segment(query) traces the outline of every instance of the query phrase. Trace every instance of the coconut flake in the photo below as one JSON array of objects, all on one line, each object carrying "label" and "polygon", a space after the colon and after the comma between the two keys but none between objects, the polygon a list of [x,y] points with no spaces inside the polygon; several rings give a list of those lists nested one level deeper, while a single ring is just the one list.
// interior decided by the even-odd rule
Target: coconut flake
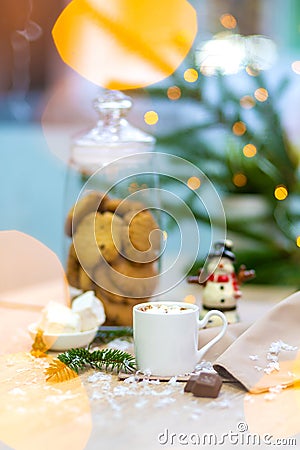
[{"label": "coconut flake", "polygon": [[96,391],[95,390],[92,394],[91,399],[92,401],[96,400],[101,399],[103,398],[103,394],[100,393]]},{"label": "coconut flake", "polygon": [[264,399],[268,401],[271,401],[275,399],[276,398],[276,394],[272,393],[268,393],[264,395]]},{"label": "coconut flake", "polygon": [[212,363],[208,361],[201,361],[200,363],[196,365],[195,370],[193,373],[207,372],[211,372],[216,373],[215,369],[213,367]]},{"label": "coconut flake", "polygon": [[288,351],[295,351],[299,348],[297,346],[293,346],[285,343],[281,341],[280,340],[281,346],[281,350]]},{"label": "coconut flake", "polygon": [[277,362],[278,360],[278,356],[274,354],[270,353],[268,353],[267,356],[267,360],[274,362]]},{"label": "coconut flake", "polygon": [[177,377],[175,376],[171,378],[168,382],[168,384],[172,386],[176,386],[180,384],[177,380]]},{"label": "coconut flake", "polygon": [[112,398],[107,398],[108,402],[110,405],[112,409],[113,410],[117,412],[121,411],[122,410],[122,406]]},{"label": "coconut flake", "polygon": [[133,375],[129,377],[124,380],[123,382],[126,384],[136,383],[137,381],[135,375]]},{"label": "coconut flake", "polygon": [[225,409],[230,407],[230,403],[227,399],[223,399],[225,400],[222,400],[218,402],[217,403],[217,404],[220,408]]},{"label": "coconut flake", "polygon": [[135,403],[135,407],[139,409],[142,408],[148,404],[148,400],[144,398],[142,398],[137,402]]},{"label": "coconut flake", "polygon": [[164,397],[166,398],[159,399],[155,404],[155,407],[162,407],[173,403],[176,402],[176,399],[168,397]]},{"label": "coconut flake", "polygon": [[126,351],[131,347],[132,343],[127,340],[118,338],[115,339],[111,341],[107,344],[107,348],[115,349],[119,350]]},{"label": "coconut flake", "polygon": [[14,395],[25,396],[26,394],[26,392],[19,388],[14,388],[10,390],[9,393]]},{"label": "coconut flake", "polygon": [[270,374],[274,372],[274,371],[278,371],[280,370],[280,366],[278,362],[272,362],[274,361],[270,362],[264,370],[264,371],[266,374]]},{"label": "coconut flake", "polygon": [[111,375],[107,374],[103,372],[97,372],[90,376],[89,377],[87,381],[90,383],[96,383],[99,381],[111,381],[112,378]]},{"label": "coconut flake", "polygon": [[191,419],[196,421],[197,419],[197,422],[200,418],[200,415],[196,413],[194,415],[194,413],[190,415],[190,417]]},{"label": "coconut flake", "polygon": [[269,392],[273,394],[277,394],[281,393],[281,391],[285,388],[287,387],[284,385],[277,385],[269,388]]},{"label": "coconut flake", "polygon": [[126,395],[132,395],[132,392],[129,387],[121,385],[122,386],[118,386],[114,387],[113,392],[114,396],[122,396],[122,397]]},{"label": "coconut flake", "polygon": [[[285,351],[293,351],[297,350],[297,347],[290,345],[280,340],[271,343],[267,353],[266,358],[268,362],[265,368],[260,367],[258,366],[254,366],[255,369],[259,371],[263,370],[268,375],[276,371],[280,371],[279,356],[280,352]],[[249,359],[254,361],[258,359],[257,355],[249,355]]]}]

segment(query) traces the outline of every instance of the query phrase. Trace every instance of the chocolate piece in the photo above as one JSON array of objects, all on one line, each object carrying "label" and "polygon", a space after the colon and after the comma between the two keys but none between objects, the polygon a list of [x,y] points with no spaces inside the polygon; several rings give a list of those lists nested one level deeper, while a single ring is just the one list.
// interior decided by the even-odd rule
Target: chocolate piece
[{"label": "chocolate piece", "polygon": [[191,392],[192,390],[192,388],[195,382],[198,378],[198,374],[194,374],[192,375],[191,375],[186,384],[184,388],[184,392]]},{"label": "chocolate piece", "polygon": [[195,396],[199,397],[203,397],[216,398],[220,391],[222,383],[222,379],[217,373],[209,372],[201,372],[198,377],[194,383],[191,391]]}]

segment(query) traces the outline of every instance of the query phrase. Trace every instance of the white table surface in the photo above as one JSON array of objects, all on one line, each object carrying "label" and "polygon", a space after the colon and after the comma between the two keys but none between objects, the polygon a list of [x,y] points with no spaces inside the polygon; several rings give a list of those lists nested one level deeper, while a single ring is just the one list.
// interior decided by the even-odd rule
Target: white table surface
[{"label": "white table surface", "polygon": [[[18,388],[12,392],[17,395],[9,397],[5,389],[5,383],[0,384],[1,397],[6,403],[1,405],[5,413],[0,421],[0,450],[11,448],[37,450],[42,448],[35,447],[34,439],[26,445],[26,439],[22,440],[23,444],[16,447],[9,447],[1,441],[8,427],[3,430],[3,418],[9,422],[20,435],[24,432],[20,423],[31,430],[28,436],[39,436],[45,449],[71,448],[81,450],[115,449],[152,450],[164,448],[198,448],[194,445],[183,445],[178,441],[180,433],[185,433],[190,437],[190,433],[214,433],[219,441],[223,433],[236,432],[238,423],[245,422],[245,391],[235,384],[224,383],[219,397],[213,400],[195,397],[191,394],[183,394],[184,383],[176,383],[172,385],[165,383],[156,384],[138,383],[129,384],[118,380],[115,375],[106,379],[97,378],[97,372],[91,371],[82,374],[78,380],[80,386],[61,393],[61,385],[55,385],[49,388],[44,380],[41,368],[27,371],[27,382],[20,381],[23,369],[33,362],[24,362],[21,357],[15,365],[9,364],[1,368],[2,381],[10,380],[10,390]],[[240,303],[240,313],[243,320],[252,321],[258,318],[275,304],[294,291],[290,288],[249,286],[244,288],[244,298]],[[34,408],[34,401],[27,397],[30,391],[33,396],[47,389],[47,405],[57,403],[52,411],[51,419],[56,424],[51,435],[46,433],[47,425],[41,426],[42,416],[39,403]],[[173,446],[169,435],[167,444],[163,445],[158,442],[159,433],[166,433],[165,429],[170,433],[175,433]],[[7,398],[12,399],[11,407],[15,407],[15,412],[7,420]],[[219,448],[244,448],[227,442]],[[300,435],[297,435],[298,446],[278,446],[275,448],[300,448]],[[79,414],[73,414],[71,421],[71,413],[76,405]],[[267,449],[271,446],[263,444],[256,448]],[[26,416],[26,400],[31,408]],[[76,429],[83,441],[76,437]],[[160,437],[164,443],[166,434]],[[11,442],[5,434],[6,443]],[[40,384],[35,383],[40,376]],[[202,448],[213,448],[209,446]]]}]

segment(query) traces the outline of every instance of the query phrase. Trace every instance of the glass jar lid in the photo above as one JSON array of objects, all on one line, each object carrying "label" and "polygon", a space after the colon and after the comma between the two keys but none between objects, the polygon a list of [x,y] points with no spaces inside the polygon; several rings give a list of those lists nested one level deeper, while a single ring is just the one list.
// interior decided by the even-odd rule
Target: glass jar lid
[{"label": "glass jar lid", "polygon": [[117,159],[130,155],[137,155],[141,153],[150,152],[154,149],[155,138],[140,130],[134,127],[127,121],[126,116],[132,105],[131,98],[118,91],[110,90],[104,90],[102,95],[93,101],[94,107],[99,117],[97,124],[94,128],[76,138],[72,143],[70,164],[76,169],[88,174],[92,173],[98,169],[109,164]]},{"label": "glass jar lid", "polygon": [[134,127],[127,121],[126,117],[132,106],[132,101],[130,97],[123,94],[122,92],[113,90],[104,90],[102,95],[98,97],[94,100],[93,105],[99,117],[96,127],[76,139],[76,144],[82,146],[95,146],[111,144],[138,143],[148,145],[153,145],[155,141],[154,137]]}]

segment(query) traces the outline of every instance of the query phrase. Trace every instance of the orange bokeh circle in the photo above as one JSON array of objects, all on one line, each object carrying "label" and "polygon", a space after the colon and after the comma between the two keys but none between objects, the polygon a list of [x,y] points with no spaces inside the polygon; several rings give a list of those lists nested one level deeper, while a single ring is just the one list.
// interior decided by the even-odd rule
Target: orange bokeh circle
[{"label": "orange bokeh circle", "polygon": [[195,9],[185,0],[76,0],[72,0],[57,19],[52,31],[53,38],[58,51],[63,61],[81,75],[96,84],[106,88],[123,90],[144,87],[157,82],[171,75],[181,63],[191,48],[197,32],[197,19]]}]

